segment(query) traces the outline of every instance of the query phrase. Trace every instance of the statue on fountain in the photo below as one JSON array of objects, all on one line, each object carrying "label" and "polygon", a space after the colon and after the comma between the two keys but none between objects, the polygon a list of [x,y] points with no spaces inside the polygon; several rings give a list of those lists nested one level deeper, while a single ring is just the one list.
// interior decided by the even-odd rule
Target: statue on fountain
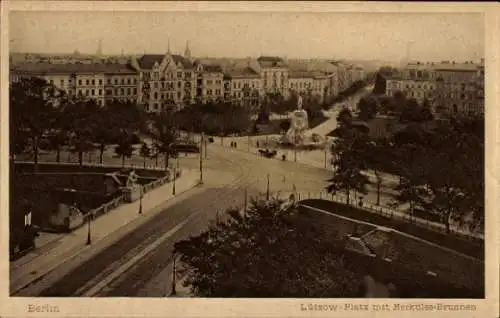
[{"label": "statue on fountain", "polygon": [[283,137],[283,141],[295,145],[303,145],[306,140],[306,133],[308,130],[308,116],[307,112],[302,108],[303,102],[302,96],[299,95],[297,102],[297,109],[292,113],[290,121],[290,127]]}]

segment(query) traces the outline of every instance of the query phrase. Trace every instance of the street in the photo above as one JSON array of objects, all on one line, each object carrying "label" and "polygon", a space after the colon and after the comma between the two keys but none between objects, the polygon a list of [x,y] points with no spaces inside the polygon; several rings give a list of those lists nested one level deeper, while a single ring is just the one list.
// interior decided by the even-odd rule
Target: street
[{"label": "street", "polygon": [[[175,242],[196,234],[205,229],[211,220],[215,220],[217,212],[222,213],[232,207],[243,207],[245,188],[249,197],[266,192],[268,173],[270,191],[274,193],[279,191],[288,192],[295,188],[299,191],[319,192],[324,190],[330,172],[318,168],[259,157],[247,152],[227,148],[212,143],[208,148],[208,155],[204,162],[204,187],[187,199],[164,210],[153,218],[101,251],[97,255],[72,269],[67,274],[53,282],[52,286],[47,286],[38,296],[84,296],[90,293],[94,296],[131,296],[145,293],[152,295],[144,287],[168,266],[172,258],[171,251]],[[123,270],[124,264],[156,242],[156,248],[146,255],[142,256],[137,263]],[[199,164],[199,157],[180,158],[181,164],[184,168],[195,169]],[[94,286],[117,271],[123,271],[117,278],[101,290],[96,290]],[[35,296],[24,290],[21,296]],[[166,238],[162,239],[163,234],[171,232]]]}]

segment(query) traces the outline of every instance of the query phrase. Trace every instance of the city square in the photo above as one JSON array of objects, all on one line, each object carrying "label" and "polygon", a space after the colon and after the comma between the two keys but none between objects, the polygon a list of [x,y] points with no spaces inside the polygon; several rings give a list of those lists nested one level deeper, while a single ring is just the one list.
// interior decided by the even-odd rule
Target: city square
[{"label": "city square", "polygon": [[[45,49],[35,40],[37,33],[27,21],[42,25],[52,17],[32,12],[21,18],[22,13],[11,13],[12,35],[9,62],[10,211],[10,296],[15,297],[129,297],[302,298],[485,298],[485,241],[484,164],[485,62],[483,51],[458,37],[482,38],[482,28],[470,29],[475,20],[449,16],[460,28],[450,31],[449,45],[463,48],[459,53],[420,45],[409,21],[406,37],[385,61],[383,52],[372,58],[318,46],[298,44],[288,50],[256,30],[260,20],[248,17],[249,27],[267,44],[247,53],[226,47],[226,54],[202,42],[170,35],[143,44],[138,37],[135,44],[95,33],[73,48],[63,42]],[[97,24],[109,18],[104,13],[91,19]],[[145,27],[150,26],[147,14],[140,16]],[[445,28],[429,16],[427,22]],[[281,17],[287,23],[295,25],[291,17]],[[84,15],[74,14],[78,22]]]}]

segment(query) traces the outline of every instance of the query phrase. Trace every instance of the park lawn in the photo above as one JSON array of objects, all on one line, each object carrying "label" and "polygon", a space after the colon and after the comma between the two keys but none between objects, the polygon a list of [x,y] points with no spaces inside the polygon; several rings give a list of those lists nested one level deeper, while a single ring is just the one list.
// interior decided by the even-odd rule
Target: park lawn
[{"label": "park lawn", "polygon": [[484,260],[484,241],[471,241],[460,238],[457,235],[441,233],[421,227],[417,225],[400,221],[378,214],[366,212],[355,207],[340,203],[324,200],[314,199],[301,200],[301,204],[328,211],[339,215],[357,220],[391,228],[428,241],[456,251],[479,259]]}]

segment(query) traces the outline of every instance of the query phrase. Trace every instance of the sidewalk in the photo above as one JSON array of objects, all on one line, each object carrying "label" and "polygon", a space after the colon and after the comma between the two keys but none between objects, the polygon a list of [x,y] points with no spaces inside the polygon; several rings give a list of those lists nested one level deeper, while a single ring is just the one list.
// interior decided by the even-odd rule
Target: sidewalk
[{"label": "sidewalk", "polygon": [[[10,263],[10,291],[11,295],[22,289],[34,281],[39,279],[60,265],[76,256],[89,246],[86,245],[88,229],[87,223],[84,226],[67,235],[60,239],[54,247],[44,252],[28,261],[23,257],[15,261]],[[140,217],[139,210],[139,201],[123,205],[103,215],[91,223],[91,230],[92,246],[100,240]],[[161,204],[173,198],[172,191],[172,183],[167,183],[145,194],[143,198],[143,215],[148,213]],[[176,196],[192,188],[198,184],[199,173],[195,171],[186,171],[176,182]]]}]

